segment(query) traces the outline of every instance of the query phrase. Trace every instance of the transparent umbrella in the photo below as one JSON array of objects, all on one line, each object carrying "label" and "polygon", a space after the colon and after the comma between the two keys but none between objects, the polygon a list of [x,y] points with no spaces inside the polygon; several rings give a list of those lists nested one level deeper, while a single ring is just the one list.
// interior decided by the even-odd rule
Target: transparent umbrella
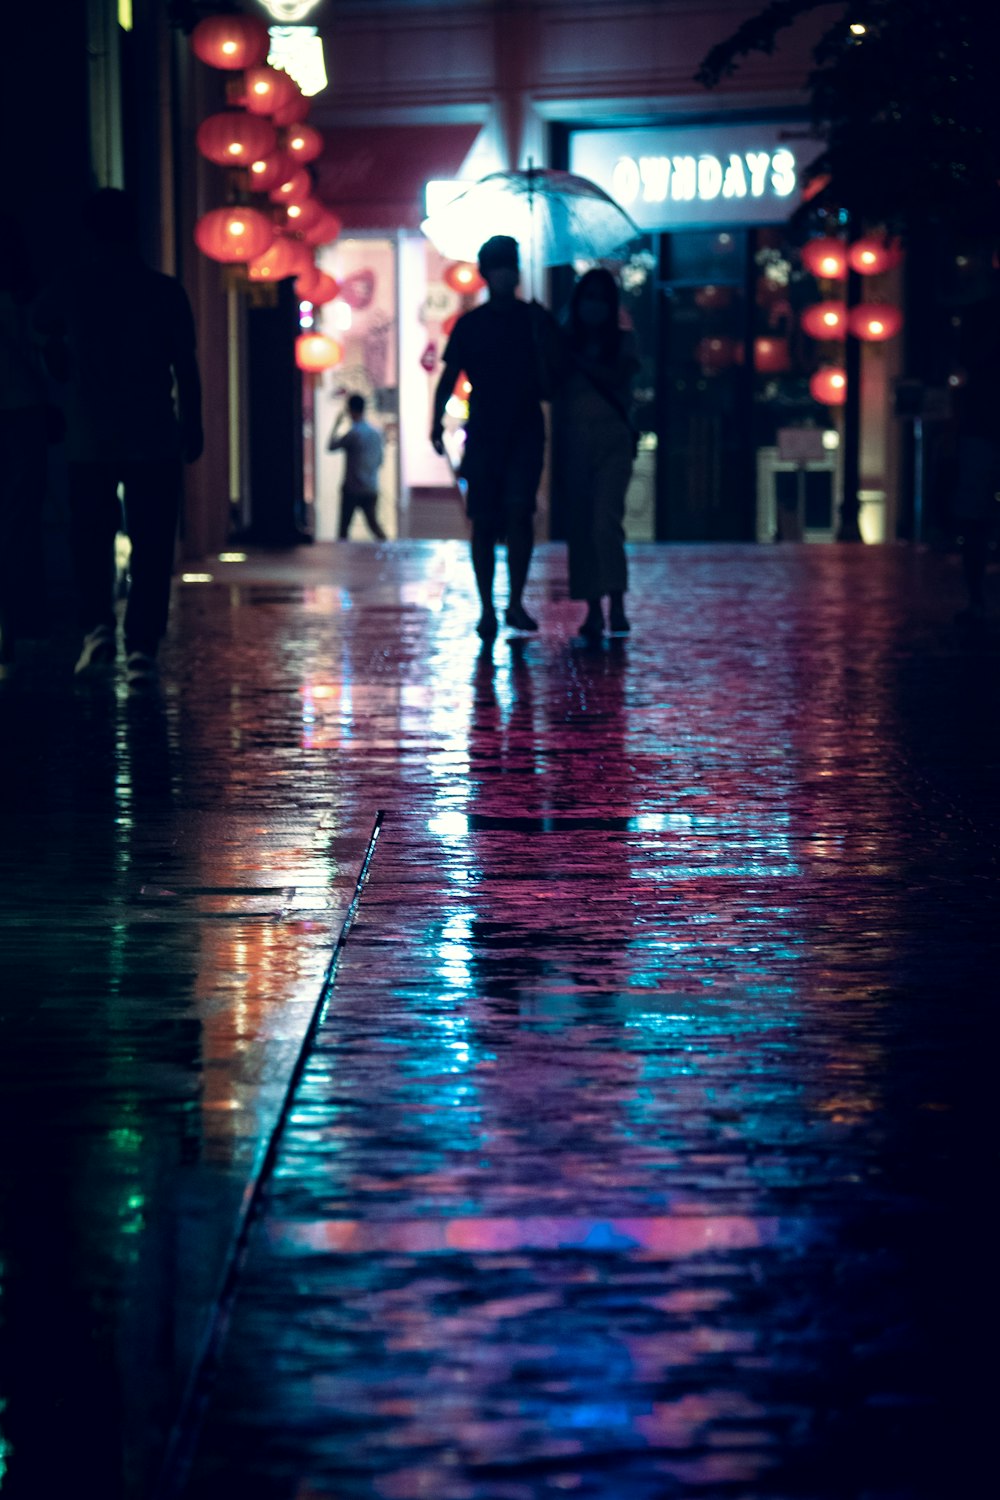
[{"label": "transparent umbrella", "polygon": [[487,175],[422,222],[422,230],[442,254],[453,260],[474,260],[481,244],[495,234],[508,234],[517,240],[527,266],[544,267],[570,263],[578,259],[597,260],[611,256],[641,232],[629,216],[606,192],[591,180],[558,170],[530,167]]}]

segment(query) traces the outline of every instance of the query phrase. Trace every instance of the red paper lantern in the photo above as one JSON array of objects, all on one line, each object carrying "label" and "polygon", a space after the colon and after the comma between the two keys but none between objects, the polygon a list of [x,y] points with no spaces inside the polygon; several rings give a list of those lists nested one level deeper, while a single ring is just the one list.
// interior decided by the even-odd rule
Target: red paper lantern
[{"label": "red paper lantern", "polygon": [[296,85],[296,93],[290,102],[277,109],[272,116],[273,121],[276,126],[285,127],[299,123],[307,117],[310,107],[310,101]]},{"label": "red paper lantern", "polygon": [[898,241],[890,241],[874,235],[858,239],[848,248],[848,258],[850,266],[858,273],[864,275],[876,275],[894,268],[899,265],[902,259],[902,249]]},{"label": "red paper lantern", "polygon": [[737,360],[737,349],[735,340],[723,336],[703,337],[695,347],[694,356],[704,373],[713,374],[728,368]]},{"label": "red paper lantern", "polygon": [[845,304],[835,301],[822,301],[805,309],[801,316],[801,326],[804,332],[817,339],[840,339],[844,337],[847,325],[847,312]]},{"label": "red paper lantern", "polygon": [[219,165],[236,167],[249,166],[255,159],[267,157],[277,146],[277,134],[268,120],[238,111],[228,111],[209,116],[199,126],[196,136],[197,149],[203,157]]},{"label": "red paper lantern", "polygon": [[285,141],[285,149],[290,159],[303,164],[313,161],[319,157],[323,149],[323,137],[315,127],[307,124],[297,124],[287,130]]},{"label": "red paper lantern", "polygon": [[248,263],[247,272],[250,280],[275,282],[296,274],[299,268],[299,247],[286,237],[279,234],[269,249]]},{"label": "red paper lantern", "polygon": [[761,335],[754,340],[754,365],[757,373],[772,374],[787,371],[791,366],[791,358],[787,339]]},{"label": "red paper lantern", "polygon": [[316,305],[323,305],[333,300],[339,295],[340,285],[335,278],[313,265],[304,270],[298,275],[294,285],[295,293],[301,300],[310,302]]},{"label": "red paper lantern", "polygon": [[288,227],[292,232],[304,232],[318,223],[324,212],[322,205],[316,200],[308,197],[304,199],[288,203],[285,210]]},{"label": "red paper lantern", "polygon": [[234,14],[207,17],[198,23],[191,36],[191,44],[194,54],[207,65],[227,71],[243,70],[265,61],[269,51],[270,41],[267,26],[256,17]]},{"label": "red paper lantern", "polygon": [[270,218],[259,210],[238,206],[232,206],[211,211],[200,218],[195,227],[194,237],[200,250],[211,258],[224,263],[245,263],[263,254],[271,245],[275,236],[275,228]]},{"label": "red paper lantern", "polygon": [[265,65],[248,68],[244,75],[242,102],[247,110],[256,115],[271,115],[294,100],[297,86],[289,75],[277,69]]},{"label": "red paper lantern", "polygon": [[247,184],[251,191],[269,193],[292,176],[294,168],[282,151],[275,151],[250,162],[247,169]]},{"label": "red paper lantern", "polygon": [[467,402],[472,392],[473,387],[464,371],[460,373],[453,389],[453,395],[463,401]]},{"label": "red paper lantern", "polygon": [[903,320],[901,312],[894,306],[870,303],[858,305],[850,310],[848,317],[848,329],[855,337],[866,342],[881,342],[892,338],[901,330]]},{"label": "red paper lantern", "polygon": [[343,228],[342,221],[334,212],[323,207],[320,218],[303,232],[302,237],[306,245],[317,246],[331,243],[338,238]]},{"label": "red paper lantern", "polygon": [[343,354],[342,346],[335,340],[327,335],[316,333],[307,333],[296,338],[295,351],[296,367],[305,372],[316,373],[334,367],[341,361]]},{"label": "red paper lantern", "polygon": [[813,275],[821,279],[842,279],[847,273],[847,258],[846,247],[843,241],[832,237],[821,237],[808,242],[803,248],[801,254],[802,262]]},{"label": "red paper lantern", "polygon": [[838,367],[824,366],[810,378],[809,385],[810,394],[819,403],[831,406],[842,405],[846,398],[847,380],[845,371]]},{"label": "red paper lantern", "polygon": [[294,202],[302,202],[310,196],[312,191],[312,181],[307,171],[288,163],[286,158],[286,170],[282,179],[269,193],[270,201],[285,205]]},{"label": "red paper lantern", "polygon": [[471,295],[485,287],[485,282],[475,265],[470,262],[456,262],[446,268],[443,274],[443,280],[454,291],[463,295]]}]

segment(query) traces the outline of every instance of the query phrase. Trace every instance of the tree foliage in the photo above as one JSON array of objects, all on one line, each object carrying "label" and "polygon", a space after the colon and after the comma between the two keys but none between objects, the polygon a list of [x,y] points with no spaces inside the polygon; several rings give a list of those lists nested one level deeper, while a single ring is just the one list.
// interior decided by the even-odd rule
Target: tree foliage
[{"label": "tree foliage", "polygon": [[[997,235],[1000,230],[1000,6],[995,0],[861,0],[843,7],[819,37],[807,83],[814,124],[827,149],[809,170],[811,178],[829,178],[822,197],[869,224],[886,223],[902,233],[937,224],[970,233]],[[772,53],[782,32],[807,13],[831,10],[829,0],[773,0],[706,55],[696,79],[710,88],[737,69],[741,59],[754,52]]]}]

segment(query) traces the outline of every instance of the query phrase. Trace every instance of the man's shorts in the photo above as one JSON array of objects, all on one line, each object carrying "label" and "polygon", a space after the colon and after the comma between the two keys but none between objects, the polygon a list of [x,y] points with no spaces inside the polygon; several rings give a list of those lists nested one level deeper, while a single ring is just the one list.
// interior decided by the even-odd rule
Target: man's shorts
[{"label": "man's shorts", "polygon": [[471,521],[491,524],[499,536],[505,532],[508,517],[534,514],[544,458],[544,422],[539,409],[507,431],[469,434],[460,472],[468,485],[466,507]]}]

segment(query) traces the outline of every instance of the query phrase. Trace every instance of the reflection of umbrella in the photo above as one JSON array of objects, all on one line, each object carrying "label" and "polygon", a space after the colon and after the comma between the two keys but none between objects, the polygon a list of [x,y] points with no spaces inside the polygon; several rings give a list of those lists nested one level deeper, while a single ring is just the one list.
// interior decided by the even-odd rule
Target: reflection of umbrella
[{"label": "reflection of umbrella", "polygon": [[517,240],[529,260],[540,266],[567,264],[578,258],[595,260],[607,257],[641,232],[629,216],[608,194],[590,180],[559,170],[531,168],[499,172],[487,175],[423,222],[422,229],[440,252],[451,260],[474,260],[481,244],[495,234],[508,234]]}]

